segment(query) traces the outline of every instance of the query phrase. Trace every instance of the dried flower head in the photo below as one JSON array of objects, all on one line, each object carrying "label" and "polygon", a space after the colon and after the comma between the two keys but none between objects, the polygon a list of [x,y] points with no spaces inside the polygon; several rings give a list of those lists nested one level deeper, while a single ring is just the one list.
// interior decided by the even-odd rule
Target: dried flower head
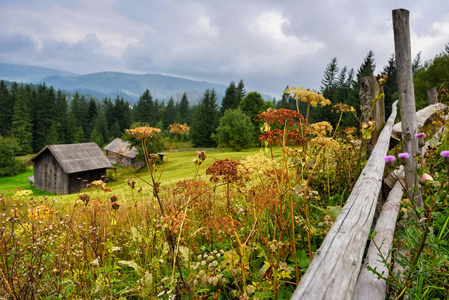
[{"label": "dried flower head", "polygon": [[287,109],[282,108],[277,110],[270,107],[268,110],[256,116],[258,119],[263,121],[267,123],[266,128],[264,129],[269,129],[269,124],[278,125],[290,127],[295,126],[301,126],[301,123],[306,125],[306,121],[303,116],[299,113],[293,110]]},{"label": "dried flower head", "polygon": [[179,134],[183,134],[189,131],[189,128],[185,122],[183,125],[176,123],[171,125],[170,126],[170,133]]},{"label": "dried flower head", "polygon": [[111,202],[113,203],[118,201],[118,198],[116,194],[113,194],[110,198]]},{"label": "dried flower head", "polygon": [[135,138],[142,139],[144,139],[152,137],[156,134],[160,132],[161,130],[157,128],[151,127],[138,127],[134,129],[130,129],[126,130],[126,133],[131,136]]},{"label": "dried flower head", "polygon": [[320,122],[312,124],[309,125],[306,130],[306,134],[320,136],[325,136],[327,133],[332,131],[333,129],[332,125],[328,122],[327,121],[324,121]]},{"label": "dried flower head", "polygon": [[105,183],[101,180],[94,180],[96,181],[92,181],[91,184],[93,186],[100,186],[100,187],[104,185]]},{"label": "dried flower head", "polygon": [[78,197],[78,199],[84,202],[86,206],[88,204],[90,199],[90,195],[89,195],[85,193],[81,194]]},{"label": "dried flower head", "polygon": [[120,206],[117,202],[113,202],[111,206],[113,210],[118,210]]},{"label": "dried flower head", "polygon": [[349,105],[341,103],[337,103],[339,104],[334,105],[332,111],[336,113],[345,112],[349,112],[356,113],[356,112],[355,108]]},{"label": "dried flower head", "polygon": [[218,160],[213,163],[212,166],[207,169],[206,172],[207,175],[211,175],[210,181],[217,182],[221,180],[227,183],[231,183],[241,179],[241,177],[238,172],[237,167],[242,164],[237,161],[226,159]]},{"label": "dried flower head", "polygon": [[199,151],[196,153],[198,158],[200,161],[204,161],[207,157],[206,152],[204,151]]},{"label": "dried flower head", "polygon": [[128,185],[129,187],[130,185],[131,189],[134,189],[135,187],[136,182],[134,178],[130,179],[125,179],[125,181]]},{"label": "dried flower head", "polygon": [[318,136],[310,140],[309,145],[313,147],[325,147],[327,151],[328,150],[332,150],[337,151],[341,148],[340,147],[337,141],[336,141],[332,138],[330,138],[322,136]]}]

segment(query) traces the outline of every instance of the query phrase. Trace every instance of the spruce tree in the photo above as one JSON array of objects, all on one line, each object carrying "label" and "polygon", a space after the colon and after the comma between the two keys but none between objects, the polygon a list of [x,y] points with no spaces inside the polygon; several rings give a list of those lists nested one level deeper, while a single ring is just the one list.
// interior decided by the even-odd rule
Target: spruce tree
[{"label": "spruce tree", "polygon": [[234,81],[232,81],[226,89],[225,94],[225,95],[222,100],[220,111],[221,115],[223,115],[226,110],[231,109],[236,109],[239,102],[239,101],[237,97],[239,96],[238,93],[237,88]]},{"label": "spruce tree", "polygon": [[359,81],[361,78],[372,75],[374,73],[376,66],[374,58],[374,52],[371,50],[370,50],[367,55],[359,69],[357,73],[357,80]]},{"label": "spruce tree", "polygon": [[156,110],[155,107],[151,93],[147,88],[142,95],[140,97],[133,111],[134,113],[134,120],[135,122],[139,122],[153,126],[156,124],[155,118],[155,114]]},{"label": "spruce tree", "polygon": [[31,100],[31,112],[33,128],[33,150],[36,152],[40,150],[47,145],[47,134],[51,127],[56,117],[55,108],[56,96],[53,87],[48,88],[45,84],[38,84],[37,91]]},{"label": "spruce tree", "polygon": [[68,106],[66,96],[59,89],[56,96],[55,111],[55,122],[57,123],[57,127],[58,141],[63,144],[69,142],[69,138],[68,115]]},{"label": "spruce tree", "polygon": [[184,92],[179,105],[179,111],[181,118],[180,123],[185,123],[190,124],[189,111],[189,101],[186,92]]},{"label": "spruce tree", "polygon": [[213,136],[215,133],[217,127],[218,119],[217,100],[215,90],[211,90],[207,89],[204,94],[203,98],[197,106],[194,114],[191,126],[191,133],[192,142],[195,147],[216,147],[216,142]]},{"label": "spruce tree", "polygon": [[163,123],[164,129],[166,129],[170,126],[169,125],[173,124],[176,116],[176,111],[173,98],[170,98],[166,107],[165,108],[163,118]]},{"label": "spruce tree", "polygon": [[321,80],[322,85],[320,90],[324,97],[331,101],[331,105],[323,107],[317,107],[313,109],[313,114],[309,114],[309,118],[314,122],[327,121],[335,127],[338,121],[338,117],[337,114],[332,113],[332,107],[339,102],[337,98],[338,96],[338,75],[339,69],[337,59],[333,58],[329,64],[326,67],[322,81]]},{"label": "spruce tree", "polygon": [[30,96],[32,93],[29,85],[28,88],[22,84],[18,88],[17,93],[17,97],[14,106],[14,111],[12,121],[12,135],[16,140],[20,147],[20,151],[16,152],[19,154],[28,154],[33,153],[32,142],[32,130],[30,100]]},{"label": "spruce tree", "polygon": [[240,80],[237,86],[237,94],[236,101],[237,101],[234,105],[236,108],[239,105],[241,100],[246,97],[246,91],[245,86],[243,82],[243,80]]},{"label": "spruce tree", "polygon": [[388,61],[386,66],[384,66],[382,73],[388,76],[387,81],[384,86],[385,104],[385,114],[387,118],[390,115],[392,110],[392,104],[398,97],[398,91],[396,71],[395,57],[393,53]]},{"label": "spruce tree", "polygon": [[4,81],[2,79],[0,82],[0,136],[6,136],[10,135],[12,124],[12,118],[14,110],[14,106],[15,98],[13,98],[13,94],[10,93]]}]

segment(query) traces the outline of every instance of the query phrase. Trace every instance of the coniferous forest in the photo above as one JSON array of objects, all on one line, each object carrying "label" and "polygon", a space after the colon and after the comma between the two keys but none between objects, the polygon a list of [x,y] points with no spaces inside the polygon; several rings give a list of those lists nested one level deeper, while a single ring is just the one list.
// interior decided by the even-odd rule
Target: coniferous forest
[{"label": "coniferous forest", "polygon": [[[144,92],[136,104],[132,105],[122,97],[98,99],[77,93],[67,94],[43,83],[36,85],[21,83],[0,81],[0,137],[14,137],[20,147],[16,154],[29,154],[39,152],[44,146],[52,144],[76,143],[94,141],[101,147],[117,137],[121,137],[126,129],[130,128],[134,122],[160,128],[167,137],[169,124],[178,123],[190,125],[192,130],[183,140],[191,140],[194,147],[233,147],[240,150],[242,142],[247,147],[257,145],[257,137],[261,123],[255,117],[259,111],[265,111],[271,107],[277,109],[281,108],[296,109],[296,102],[291,94],[283,93],[278,100],[274,98],[270,100],[265,99],[257,92],[247,92],[242,79],[237,83],[231,82],[226,90],[224,98],[219,100],[214,90],[206,90],[199,104],[191,105],[186,93],[179,99],[155,99],[148,89]],[[312,122],[325,120],[334,125],[338,122],[338,114],[331,113],[333,104],[341,103],[353,106],[360,115],[358,84],[361,78],[374,73],[376,69],[375,54],[370,50],[357,70],[339,65],[337,59],[333,57],[325,69],[319,92],[327,99],[331,99],[332,105],[316,108],[309,117]],[[422,107],[426,101],[426,90],[435,87],[443,94],[446,90],[447,81],[439,78],[448,78],[449,53],[447,48],[432,60],[421,62],[419,53],[413,63],[417,108]],[[235,116],[239,120],[248,116],[255,129],[253,135],[234,147],[222,130],[216,130],[220,126],[227,126],[226,121],[220,122],[226,111],[240,109]],[[391,112],[391,104],[397,97],[396,68],[393,54],[381,71],[389,78],[384,87],[386,116]],[[356,125],[357,119],[352,115],[344,116],[340,124],[344,127]],[[299,102],[299,110],[305,117],[307,107],[305,103]]]}]

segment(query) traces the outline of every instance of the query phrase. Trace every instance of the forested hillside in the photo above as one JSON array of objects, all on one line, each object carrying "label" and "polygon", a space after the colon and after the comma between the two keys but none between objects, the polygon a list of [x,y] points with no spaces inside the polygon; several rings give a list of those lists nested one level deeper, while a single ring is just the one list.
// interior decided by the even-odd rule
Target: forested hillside
[{"label": "forested hillside", "polygon": [[[180,100],[160,100],[147,89],[139,98],[138,102],[132,105],[122,97],[97,99],[77,92],[67,95],[63,92],[45,84],[35,85],[15,82],[8,86],[4,81],[0,81],[0,135],[4,137],[14,137],[22,148],[17,154],[35,153],[48,144],[73,143],[93,141],[102,146],[116,137],[121,137],[125,130],[136,122],[160,128],[168,136],[168,126],[173,123],[186,123],[191,126],[191,133],[184,139],[191,139],[194,146],[201,147],[211,147],[220,146],[238,149],[257,145],[257,138],[261,124],[256,118],[257,113],[272,108],[283,108],[296,109],[296,105],[304,116],[308,115],[306,103],[295,100],[292,95],[285,94],[278,100],[267,101],[257,92],[247,92],[242,79],[238,84],[231,82],[227,88],[224,97],[219,99],[215,90],[207,89],[197,105],[192,106],[185,91]],[[314,122],[326,120],[335,126],[339,114],[332,113],[332,106],[338,103],[350,104],[359,112],[358,82],[362,77],[372,74],[376,68],[373,50],[369,52],[361,65],[356,71],[345,66],[340,67],[336,58],[331,59],[324,72],[320,90],[324,97],[331,100],[332,105],[324,107],[316,107],[310,114],[309,119]],[[449,76],[449,49],[446,45],[446,49],[432,60],[421,63],[419,53],[413,64],[417,107],[423,106],[426,101],[426,91],[434,86],[438,89],[440,98],[447,98],[447,83]],[[384,87],[386,108],[389,116],[391,104],[397,97],[396,69],[393,55],[381,71],[389,77]],[[354,126],[358,122],[355,116],[347,113],[342,120],[341,126]],[[236,144],[235,139],[242,139],[237,132],[244,129],[251,132]],[[224,118],[227,111],[237,110],[231,117]],[[245,118],[250,118],[251,128],[243,124],[249,124]]]}]

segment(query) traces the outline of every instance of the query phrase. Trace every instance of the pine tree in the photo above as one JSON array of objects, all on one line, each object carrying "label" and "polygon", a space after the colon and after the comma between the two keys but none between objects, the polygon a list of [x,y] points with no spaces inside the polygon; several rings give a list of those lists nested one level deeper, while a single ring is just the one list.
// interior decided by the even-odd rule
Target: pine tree
[{"label": "pine tree", "polygon": [[[290,94],[286,93],[283,93],[280,101],[277,102],[275,108],[278,109],[284,108],[287,109],[293,109],[293,108],[290,102],[291,98],[292,98]],[[288,84],[284,90],[284,91],[288,89],[290,89],[289,88]],[[296,110],[296,106],[294,109]]]},{"label": "pine tree", "polygon": [[216,142],[213,137],[214,134],[217,127],[218,119],[217,102],[215,90],[206,90],[202,99],[199,104],[198,104],[193,117],[191,128],[191,134],[192,142],[195,147],[201,146],[202,147],[216,147]]},{"label": "pine tree", "polygon": [[85,132],[87,136],[91,136],[90,135],[94,128],[94,121],[98,113],[98,109],[97,104],[95,98],[90,98],[88,105],[86,119],[86,123]]},{"label": "pine tree", "polygon": [[13,94],[10,93],[4,81],[2,79],[0,82],[0,136],[8,136],[10,133],[12,125],[12,118],[14,110],[14,106],[15,98],[13,98]]},{"label": "pine tree", "polygon": [[374,52],[371,50],[370,50],[367,55],[359,69],[357,73],[357,80],[359,81],[361,78],[372,75],[374,73],[376,66],[374,58]]},{"label": "pine tree", "polygon": [[387,118],[391,113],[392,109],[392,104],[398,97],[398,91],[396,71],[395,56],[393,54],[388,61],[386,66],[384,66],[382,73],[388,76],[387,81],[384,86],[384,91],[385,99],[384,97],[385,109],[385,113]]},{"label": "pine tree", "polygon": [[245,86],[243,82],[243,80],[240,80],[237,86],[237,95],[236,99],[237,101],[234,105],[234,107],[238,107],[238,104],[239,106],[241,100],[246,97],[246,91]]},{"label": "pine tree", "polygon": [[173,124],[176,116],[176,111],[173,98],[170,98],[166,107],[165,108],[163,118],[163,123],[164,129],[166,129],[170,126],[169,125]]},{"label": "pine tree", "polygon": [[14,111],[12,121],[12,135],[16,140],[20,146],[21,150],[16,153],[20,154],[26,154],[33,153],[32,144],[32,130],[30,100],[30,96],[32,93],[30,86],[24,86],[22,83],[17,90],[17,97],[14,106]]},{"label": "pine tree", "polygon": [[232,81],[226,89],[225,94],[225,95],[222,100],[220,111],[221,115],[223,115],[226,110],[231,109],[236,109],[239,102],[237,88],[234,81]]},{"label": "pine tree", "polygon": [[32,144],[34,152],[40,151],[44,147],[47,145],[46,140],[48,131],[51,127],[56,115],[55,110],[56,95],[52,87],[48,88],[45,84],[39,84],[35,96],[31,100],[31,112],[33,128],[33,142]]},{"label": "pine tree", "polygon": [[338,117],[337,114],[332,113],[332,107],[339,102],[338,99],[338,75],[339,69],[337,59],[333,58],[329,64],[326,67],[322,81],[321,80],[322,85],[320,89],[321,92],[325,98],[331,100],[331,105],[323,107],[317,107],[313,110],[313,114],[309,114],[309,118],[314,122],[327,121],[335,127],[338,121]]},{"label": "pine tree", "polygon": [[91,133],[89,140],[89,141],[94,142],[101,148],[104,146],[104,140],[102,135],[100,131],[95,127],[94,128]]},{"label": "pine tree", "polygon": [[190,124],[189,111],[189,101],[186,92],[184,92],[179,105],[179,112],[181,116],[180,124],[181,123],[185,123]]},{"label": "pine tree", "polygon": [[154,126],[156,122],[155,121],[155,114],[156,110],[155,107],[151,93],[147,88],[141,96],[140,96],[139,100],[135,106],[134,111],[133,109],[134,115],[134,121],[137,122],[141,122],[145,124],[145,123],[151,126]]},{"label": "pine tree", "polygon": [[69,142],[68,119],[68,106],[66,96],[60,91],[62,90],[58,90],[56,97],[55,110],[55,122],[57,123],[57,127],[58,141],[61,143],[67,143]]}]

